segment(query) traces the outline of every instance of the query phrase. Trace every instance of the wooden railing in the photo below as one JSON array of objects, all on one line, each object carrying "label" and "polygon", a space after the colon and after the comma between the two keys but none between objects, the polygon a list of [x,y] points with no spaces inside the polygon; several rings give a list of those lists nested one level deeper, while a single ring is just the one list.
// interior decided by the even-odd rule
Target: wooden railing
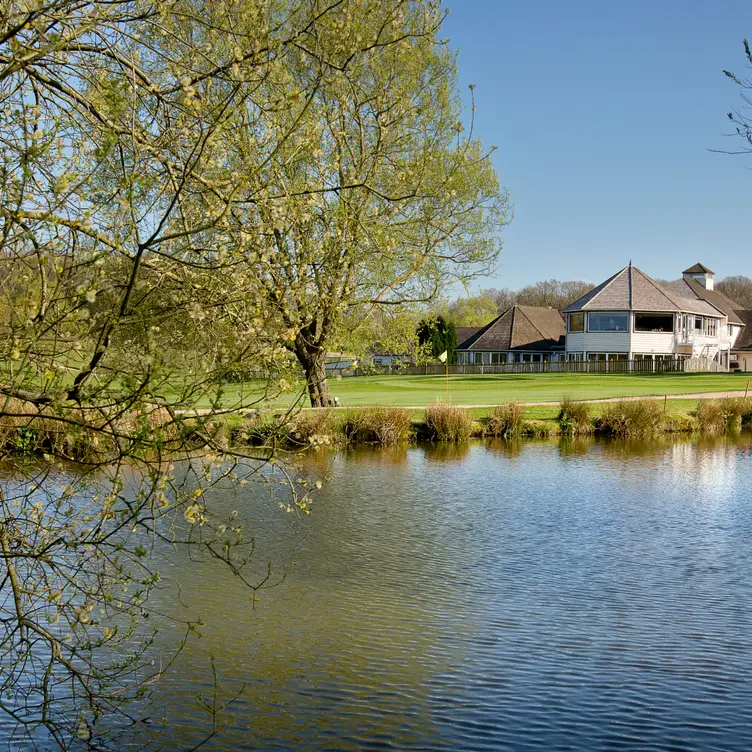
[{"label": "wooden railing", "polygon": [[493,364],[459,365],[430,364],[403,366],[375,366],[367,368],[345,369],[334,372],[346,376],[403,375],[444,375],[447,371],[451,375],[466,374],[470,375],[564,373],[655,373],[678,372],[719,372],[725,370],[715,361],[705,358],[687,358],[689,359],[651,360],[646,359],[597,361],[557,361]]}]

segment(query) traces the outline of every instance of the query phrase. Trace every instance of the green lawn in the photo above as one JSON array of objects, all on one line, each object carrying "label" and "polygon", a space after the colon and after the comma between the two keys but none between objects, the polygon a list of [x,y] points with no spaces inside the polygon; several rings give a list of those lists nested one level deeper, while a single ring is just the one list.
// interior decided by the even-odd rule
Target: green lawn
[{"label": "green lawn", "polygon": [[532,402],[558,401],[566,396],[578,399],[594,399],[625,396],[664,395],[742,390],[747,386],[748,374],[508,374],[504,375],[458,375],[448,377],[448,392],[445,376],[397,376],[353,377],[330,381],[331,393],[339,397],[342,405],[388,405],[419,406],[431,404],[438,400],[467,405],[499,404],[507,401]]},{"label": "green lawn", "polygon": [[[667,395],[745,390],[749,374],[534,374],[482,375],[458,375],[449,377],[447,393],[445,376],[394,376],[348,377],[330,380],[330,392],[339,398],[342,406],[386,405],[403,406],[423,406],[442,401],[465,405],[492,405],[514,400],[521,402],[557,402],[566,396],[578,399],[597,399],[622,396]],[[225,386],[223,404],[229,408],[245,396],[245,404],[259,386],[248,384]],[[301,394],[302,386],[296,385],[295,391],[287,393],[273,404],[279,406],[289,404]]]}]

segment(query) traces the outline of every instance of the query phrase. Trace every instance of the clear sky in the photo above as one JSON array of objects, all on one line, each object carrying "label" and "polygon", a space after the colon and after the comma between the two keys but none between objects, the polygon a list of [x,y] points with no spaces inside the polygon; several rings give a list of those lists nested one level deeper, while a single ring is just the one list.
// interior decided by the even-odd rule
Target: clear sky
[{"label": "clear sky", "polygon": [[442,33],[458,51],[462,87],[476,83],[476,131],[485,142],[496,145],[495,166],[514,203],[514,219],[503,233],[504,245],[498,273],[473,287],[518,287],[543,279],[581,279],[599,283],[630,261],[653,277],[676,279],[683,269],[700,260],[716,272],[716,278],[740,273],[752,277],[752,157],[711,153],[710,149],[732,149],[740,144],[722,135],[731,129],[725,113],[742,106],[738,87],[721,73],[725,69],[752,76],[745,66],[743,38],[752,38],[752,3],[748,0],[568,0],[446,0],[451,11]]}]

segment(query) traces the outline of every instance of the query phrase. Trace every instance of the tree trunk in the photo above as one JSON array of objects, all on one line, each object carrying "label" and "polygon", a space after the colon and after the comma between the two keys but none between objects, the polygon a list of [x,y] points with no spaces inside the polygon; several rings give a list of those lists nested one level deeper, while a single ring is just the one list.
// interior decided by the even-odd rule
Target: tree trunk
[{"label": "tree trunk", "polygon": [[330,395],[328,385],[326,373],[325,362],[326,357],[324,351],[316,351],[312,352],[307,352],[304,357],[298,356],[305,373],[307,386],[312,407],[329,407],[333,406],[333,401]]}]

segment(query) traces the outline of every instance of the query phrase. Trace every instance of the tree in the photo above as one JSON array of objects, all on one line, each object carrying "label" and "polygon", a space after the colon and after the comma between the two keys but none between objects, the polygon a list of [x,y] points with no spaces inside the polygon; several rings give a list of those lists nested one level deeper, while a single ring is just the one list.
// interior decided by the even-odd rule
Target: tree
[{"label": "tree", "polygon": [[470,327],[483,327],[499,314],[496,299],[490,290],[475,296],[463,298],[458,298],[447,307],[447,314],[457,326]]},{"label": "tree", "polygon": [[739,309],[744,310],[752,310],[752,278],[740,275],[728,277],[720,280],[716,285],[716,289],[725,295],[738,305]]},{"label": "tree", "polygon": [[434,318],[422,320],[419,324],[417,330],[418,343],[432,356],[436,358],[447,352],[447,362],[454,362],[457,343],[456,329],[454,323],[441,316]]},{"label": "tree", "polygon": [[541,281],[529,286],[525,287],[517,292],[516,304],[553,308],[561,310],[593,288],[593,284],[581,281],[560,281],[553,279],[545,281]]},{"label": "tree", "polygon": [[[70,746],[79,738],[104,749],[119,722],[140,728],[128,709],[163,673],[152,653],[149,594],[161,579],[149,551],[160,540],[221,562],[252,589],[262,585],[245,574],[252,549],[236,519],[217,516],[206,492],[214,483],[236,482],[272,463],[286,473],[272,446],[248,452],[225,446],[215,421],[224,409],[222,383],[231,369],[251,364],[263,378],[258,392],[230,407],[257,405],[283,385],[274,383],[294,332],[261,291],[246,251],[266,253],[284,235],[272,219],[285,176],[295,177],[296,146],[310,145],[312,129],[327,112],[323,99],[307,107],[297,95],[323,92],[316,79],[337,78],[317,40],[342,34],[343,4],[278,0],[172,0],[163,4],[136,0],[11,0],[0,7],[0,453],[34,453],[42,462],[0,485],[0,666],[0,713],[17,726],[13,743]],[[373,38],[351,39],[337,65],[346,71],[378,57]],[[394,14],[388,31],[395,46],[411,36],[410,22]],[[248,149],[249,163],[226,159],[233,133]],[[328,215],[340,194],[326,190],[322,212]],[[313,70],[311,88],[297,89],[300,71]],[[316,171],[323,158],[311,152],[307,167]],[[296,290],[289,286],[279,308],[289,306]],[[289,502],[306,510],[305,491]],[[246,221],[246,214],[265,219],[257,228]],[[451,221],[437,209],[436,223]],[[187,635],[197,624],[185,621]]]},{"label": "tree", "polygon": [[214,229],[212,242],[244,266],[243,289],[283,334],[283,346],[296,357],[305,375],[311,405],[331,405],[324,366],[326,353],[351,334],[343,330],[345,323],[363,325],[374,310],[431,300],[450,278],[470,278],[491,269],[500,249],[499,230],[506,220],[506,194],[500,190],[489,152],[471,133],[463,135],[461,104],[457,90],[456,57],[438,37],[444,15],[437,3],[421,0],[353,0],[338,4],[294,45],[285,70],[261,83],[254,97],[273,105],[239,110],[219,139],[227,157],[215,180],[233,184],[233,202],[224,227]]},{"label": "tree", "polygon": [[458,298],[446,307],[446,312],[458,326],[484,326],[497,316],[516,304],[543,307],[549,307],[561,310],[593,288],[593,284],[581,281],[559,281],[554,279],[535,283],[519,290],[503,289],[492,289],[482,290],[478,295]]},{"label": "tree", "polygon": [[[740,149],[734,153],[752,153],[752,119],[740,109],[726,113],[728,118],[734,126],[734,136],[739,138],[742,142]],[[749,92],[752,91],[752,79],[741,77],[725,69],[723,73],[741,88],[740,95],[745,106],[752,104],[752,97]],[[752,51],[749,42],[746,38],[743,43],[745,55],[748,67],[752,68]]]}]

